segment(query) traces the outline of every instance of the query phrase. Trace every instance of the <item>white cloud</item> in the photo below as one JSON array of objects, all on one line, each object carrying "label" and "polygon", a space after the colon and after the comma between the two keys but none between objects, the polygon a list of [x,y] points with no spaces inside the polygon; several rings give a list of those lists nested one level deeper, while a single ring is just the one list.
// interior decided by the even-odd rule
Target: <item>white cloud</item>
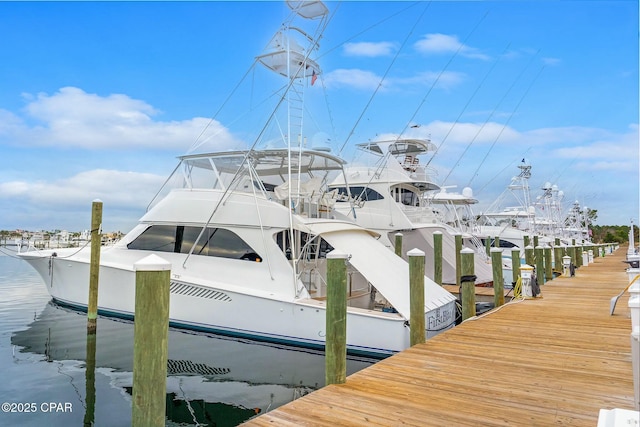
[{"label": "white cloud", "polygon": [[413,45],[418,52],[425,54],[435,54],[458,53],[463,56],[474,59],[489,60],[489,56],[482,53],[477,49],[463,44],[459,41],[457,37],[439,33],[427,34],[421,39]]},{"label": "white cloud", "polygon": [[424,87],[429,87],[436,83],[435,87],[447,89],[457,86],[465,80],[466,76],[465,74],[460,72],[444,71],[434,72],[427,71],[423,72],[420,72],[411,77],[403,78],[397,78],[391,79],[393,86],[405,86],[413,90],[417,84]]},{"label": "white cloud", "polygon": [[561,61],[561,60],[557,58],[547,57],[543,57],[542,60],[543,64],[553,66],[558,65]]},{"label": "white cloud", "polygon": [[397,48],[396,44],[391,42],[361,42],[359,43],[346,43],[343,48],[344,53],[349,56],[366,57],[390,56]]},{"label": "white cloud", "polygon": [[408,90],[415,92],[417,85],[424,88],[432,86],[436,82],[436,87],[446,89],[459,85],[466,77],[465,73],[453,72],[421,72],[409,77],[388,77],[382,82],[382,77],[372,72],[358,69],[337,69],[327,74],[325,81],[326,87],[335,88],[348,87],[360,90],[373,91],[382,83],[381,90]]},{"label": "white cloud", "polygon": [[325,78],[325,84],[329,87],[333,88],[348,87],[354,88],[360,90],[365,90],[370,91],[376,89],[380,83],[381,77],[372,72],[358,69],[337,69],[328,73]]},{"label": "white cloud", "polygon": [[430,135],[432,140],[438,144],[444,143],[446,145],[467,146],[471,141],[478,144],[507,143],[520,140],[522,135],[514,129],[501,123],[493,122],[484,123],[446,122],[436,120],[419,128],[419,131]]},{"label": "white cloud", "polygon": [[97,198],[113,207],[146,207],[153,195],[160,187],[166,178],[153,174],[101,169],[82,172],[67,178],[50,181],[37,181],[33,182],[15,181],[0,183],[0,200],[18,199],[24,203],[35,203],[46,206],[50,209],[61,207],[67,208],[74,206],[83,207],[89,205],[91,201]]},{"label": "white cloud", "polygon": [[179,121],[158,121],[153,118],[160,113],[147,103],[119,94],[114,94],[104,97],[94,94],[89,94],[78,88],[72,87],[64,87],[52,95],[40,93],[36,96],[24,94],[23,98],[28,101],[22,117],[6,111],[0,111],[0,143],[21,146],[53,146],[62,148],[111,149],[124,149],[147,148],[185,151],[206,126],[208,136],[215,135],[215,149],[225,149],[239,146],[240,142],[217,122],[202,118]]}]

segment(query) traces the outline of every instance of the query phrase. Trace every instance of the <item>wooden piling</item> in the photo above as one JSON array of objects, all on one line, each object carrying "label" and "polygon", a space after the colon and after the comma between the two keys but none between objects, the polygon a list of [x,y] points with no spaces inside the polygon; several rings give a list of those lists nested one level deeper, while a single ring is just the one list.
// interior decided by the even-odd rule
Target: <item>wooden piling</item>
[{"label": "wooden piling", "polygon": [[504,284],[502,264],[502,256],[503,250],[497,247],[491,249],[491,258],[493,274],[494,300],[494,306],[497,307],[504,305],[505,300],[504,295]]},{"label": "wooden piling", "polygon": [[534,250],[535,257],[536,275],[537,280],[539,285],[545,285],[545,277],[544,260],[543,247],[537,245]]},{"label": "wooden piling", "polygon": [[132,410],[132,426],[165,426],[166,402],[166,385],[168,350],[169,302],[170,298],[170,264],[156,255],[151,255],[134,264],[136,279],[134,329],[134,354],[133,377]]},{"label": "wooden piling", "polygon": [[469,248],[465,248],[459,251],[461,260],[461,279],[462,313],[462,319],[463,321],[476,315],[475,294],[474,251]]},{"label": "wooden piling", "polygon": [[552,262],[552,256],[551,247],[547,246],[543,247],[544,258],[545,274],[545,278],[547,282],[553,279]]},{"label": "wooden piling", "polygon": [[578,267],[582,267],[583,265],[583,248],[581,244],[576,246],[576,266]]},{"label": "wooden piling", "polygon": [[525,262],[527,265],[534,266],[535,264],[534,247],[532,246],[529,246],[525,247]]},{"label": "wooden piling", "polygon": [[565,254],[564,251],[564,247],[559,244],[557,244],[554,248],[554,271],[562,273],[563,267],[562,263],[562,259]]},{"label": "wooden piling", "polygon": [[96,351],[97,337],[96,328],[91,331],[88,331],[86,339],[86,350],[85,383],[85,413],[83,421],[83,426],[93,426],[95,421],[95,410],[96,396],[95,379],[96,357]]},{"label": "wooden piling", "polygon": [[525,248],[530,245],[530,237],[528,235],[524,235],[523,237],[523,241],[524,245]]},{"label": "wooden piling", "polygon": [[442,232],[438,231],[433,232],[434,246],[434,281],[438,284],[442,286],[442,270],[443,248],[443,237]]},{"label": "wooden piling", "polygon": [[521,261],[520,254],[520,249],[516,247],[514,247],[511,252],[512,256],[512,276],[514,286],[517,281],[519,276],[520,276],[520,265]]},{"label": "wooden piling", "polygon": [[327,254],[327,293],[326,326],[325,365],[325,385],[336,384],[343,384],[346,380],[346,326],[347,304],[347,276],[346,263],[349,255],[334,250]]},{"label": "wooden piling", "polygon": [[92,202],[91,231],[91,243],[89,285],[89,296],[87,314],[87,328],[88,332],[94,332],[96,329],[97,316],[98,296],[99,272],[100,262],[101,234],[103,202],[97,199]]},{"label": "wooden piling", "polygon": [[455,237],[455,242],[456,264],[456,284],[461,287],[461,280],[460,280],[462,273],[461,261],[462,239],[462,234],[455,234],[454,239]]},{"label": "wooden piling", "polygon": [[425,316],[425,285],[424,281],[425,261],[425,252],[415,248],[406,253],[409,261],[410,289],[410,346],[422,343],[426,341]]},{"label": "wooden piling", "polygon": [[567,248],[567,255],[570,256],[571,260],[571,262],[574,266],[578,265],[576,263],[576,253],[575,246],[573,245],[569,245]]},{"label": "wooden piling", "polygon": [[401,233],[396,233],[395,236],[395,254],[398,256],[402,256],[403,235],[402,233]]},{"label": "wooden piling", "polygon": [[496,236],[494,240],[494,246],[495,248],[499,248],[501,247],[500,244],[501,246],[500,237],[498,236]]},{"label": "wooden piling", "polygon": [[539,237],[538,235],[534,235],[533,238],[533,244],[534,248],[539,246]]}]

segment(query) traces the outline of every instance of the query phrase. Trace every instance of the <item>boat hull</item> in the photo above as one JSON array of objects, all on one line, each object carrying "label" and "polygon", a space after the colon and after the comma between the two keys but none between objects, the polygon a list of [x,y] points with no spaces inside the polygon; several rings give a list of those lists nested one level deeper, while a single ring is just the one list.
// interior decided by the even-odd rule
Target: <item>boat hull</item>
[{"label": "boat hull", "polygon": [[[326,329],[326,310],[325,301],[306,298],[287,301],[275,295],[234,291],[230,286],[216,287],[214,283],[203,284],[190,281],[187,275],[172,273],[170,283],[170,326],[225,335],[320,349],[324,348]],[[397,313],[388,313],[349,307],[347,315],[347,350],[349,354],[379,357],[385,357],[408,347],[410,338],[406,319]],[[88,258],[75,256],[79,259],[47,256],[37,252],[21,255],[40,274],[51,296],[57,303],[83,310],[87,308],[89,284],[89,267]],[[129,268],[106,261],[101,263],[99,274],[98,314],[133,319],[135,311],[135,288],[136,274],[131,263]],[[431,336],[454,325],[455,301],[426,314],[427,336]]]}]

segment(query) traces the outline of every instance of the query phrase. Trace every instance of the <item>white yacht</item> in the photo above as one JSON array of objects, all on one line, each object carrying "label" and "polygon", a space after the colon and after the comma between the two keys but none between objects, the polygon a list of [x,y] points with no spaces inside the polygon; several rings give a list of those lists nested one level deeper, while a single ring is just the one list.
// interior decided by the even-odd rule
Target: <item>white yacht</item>
[{"label": "white yacht", "polygon": [[[541,230],[550,227],[549,221],[537,214],[536,209],[530,195],[529,180],[531,176],[531,166],[524,158],[518,166],[520,170],[519,174],[513,177],[504,192],[481,214],[479,219],[480,231],[488,239],[499,238],[501,247],[508,248],[516,247],[524,251],[526,235],[530,238],[530,244],[533,245],[533,236],[538,235],[540,244],[552,244],[555,239],[542,235]],[[511,202],[510,206],[504,205]]]},{"label": "white yacht", "polygon": [[342,195],[350,195],[358,200],[355,205],[339,201],[335,204],[337,210],[352,218],[363,227],[374,230],[382,235],[380,240],[393,251],[395,244],[395,234],[401,232],[403,236],[403,246],[410,249],[417,248],[425,252],[425,270],[428,276],[433,277],[434,270],[433,253],[433,233],[439,230],[443,235],[443,252],[442,279],[444,284],[456,284],[456,269],[455,234],[462,234],[464,247],[475,249],[475,266],[476,284],[489,284],[493,281],[491,264],[481,243],[473,234],[462,232],[445,223],[438,206],[431,204],[425,195],[440,188],[434,181],[433,174],[425,164],[423,156],[436,148],[429,140],[404,138],[395,140],[371,142],[359,144],[358,148],[372,160],[369,165],[363,161],[346,169],[346,177],[338,176],[328,187]]},{"label": "white yacht", "polygon": [[[326,191],[326,182],[343,172],[344,161],[328,152],[304,148],[301,117],[298,125],[291,124],[281,136],[285,147],[190,154],[180,157],[178,166],[137,226],[114,245],[101,248],[98,312],[128,318],[134,314],[135,277],[134,264],[152,253],[171,263],[170,325],[249,338],[316,348],[324,348],[326,328],[326,253],[335,250],[348,255],[347,349],[349,353],[383,357],[409,347],[409,272],[407,262],[389,251],[377,238],[377,234],[361,227],[334,209],[337,200],[349,200],[335,191]],[[317,64],[308,57],[317,44],[296,24],[288,21],[269,44],[270,51],[257,57],[257,62],[289,80],[282,99],[298,104],[303,98],[302,91],[322,73]],[[25,252],[20,255],[40,273],[53,299],[59,303],[82,309],[87,306],[90,250],[77,248]],[[425,276],[425,314],[427,338],[455,325],[455,298]],[[295,18],[322,20],[329,12],[321,2],[288,2]],[[286,36],[289,31],[304,35],[302,39],[313,43],[306,50]],[[287,110],[304,111],[303,107]]]}]

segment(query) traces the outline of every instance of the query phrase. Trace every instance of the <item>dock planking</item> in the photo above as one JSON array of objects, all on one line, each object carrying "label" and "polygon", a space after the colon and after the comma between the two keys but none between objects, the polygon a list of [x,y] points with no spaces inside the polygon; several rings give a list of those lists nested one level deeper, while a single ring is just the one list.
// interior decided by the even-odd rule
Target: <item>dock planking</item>
[{"label": "dock planking", "polygon": [[574,278],[558,277],[542,286],[542,298],[513,302],[479,317],[471,319],[448,331],[349,376],[345,384],[327,386],[288,404],[246,422],[245,426],[376,426],[541,426],[562,425],[594,427],[597,423],[600,409],[633,409],[633,381],[630,345],[631,324],[626,294],[618,300],[614,315],[610,316],[610,300],[628,285],[624,247],[614,253],[578,269]]}]

